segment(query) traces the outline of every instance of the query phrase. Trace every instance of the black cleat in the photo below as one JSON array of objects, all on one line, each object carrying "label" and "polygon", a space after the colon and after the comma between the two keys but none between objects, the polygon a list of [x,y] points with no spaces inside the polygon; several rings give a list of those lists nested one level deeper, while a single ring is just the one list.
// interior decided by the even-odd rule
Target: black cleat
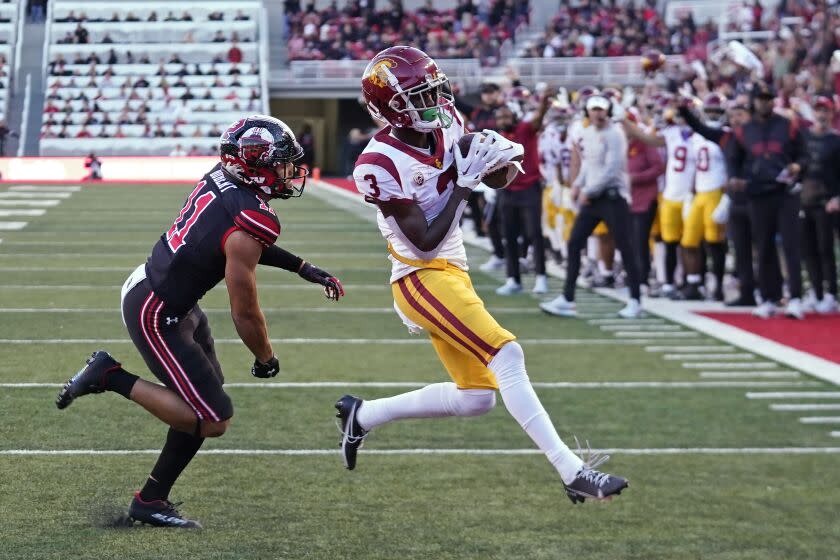
[{"label": "black cleat", "polygon": [[80,371],[67,381],[59,393],[56,400],[56,406],[60,409],[66,408],[77,398],[87,394],[105,392],[104,382],[107,373],[115,369],[121,368],[121,364],[106,352],[101,350],[95,352],[87,359],[86,364]]},{"label": "black cleat", "polygon": [[146,524],[158,527],[170,527],[188,529],[201,529],[202,525],[197,521],[184,518],[176,509],[181,503],[175,504],[167,500],[157,500],[143,501],[138,490],[131,502],[128,513],[129,517],[132,521]]},{"label": "black cleat", "polygon": [[339,445],[345,466],[349,470],[355,469],[357,451],[363,446],[364,440],[368,433],[361,427],[356,419],[356,414],[364,400],[350,395],[345,395],[336,402],[335,407],[338,411],[336,415],[339,419],[338,423],[339,429],[342,434]]},{"label": "black cleat", "polygon": [[583,465],[577,474],[573,482],[564,485],[565,492],[573,504],[583,503],[587,497],[599,500],[609,500],[612,496],[619,495],[621,491],[629,486],[628,481],[624,478],[600,472],[594,468],[610,459],[608,455],[602,455],[594,453],[589,449]]}]

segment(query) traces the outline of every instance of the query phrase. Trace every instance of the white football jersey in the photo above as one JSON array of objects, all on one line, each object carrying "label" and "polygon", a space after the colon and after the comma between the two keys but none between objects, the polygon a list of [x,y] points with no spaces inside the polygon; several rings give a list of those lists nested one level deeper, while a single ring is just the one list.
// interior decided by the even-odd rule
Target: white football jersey
[{"label": "white football jersey", "polygon": [[[443,210],[454,188],[457,172],[451,148],[465,132],[462,122],[457,118],[450,128],[436,130],[433,134],[435,145],[425,152],[397,140],[391,133],[391,127],[385,127],[374,136],[356,162],[353,175],[356,186],[367,202],[388,201],[416,203],[424,213],[428,224]],[[392,252],[388,257],[392,262],[391,283],[421,267],[402,262],[423,260],[391,228],[380,210],[377,210],[377,223]],[[436,258],[441,258],[464,270],[468,270],[466,254],[460,227],[456,225],[442,242]]]},{"label": "white football jersey", "polygon": [[695,153],[692,147],[692,139],[693,133],[690,129],[686,129],[673,125],[662,130],[660,134],[665,139],[667,152],[667,160],[664,192],[663,197],[668,200],[677,201],[682,201],[690,195],[694,184],[696,165]]},{"label": "white football jersey", "polygon": [[551,185],[557,179],[557,168],[559,164],[563,184],[568,185],[572,143],[568,131],[564,131],[555,125],[549,125],[541,134],[538,143],[541,161],[543,166],[543,176],[547,184]]},{"label": "white football jersey", "polygon": [[714,191],[723,187],[728,179],[725,157],[721,148],[717,143],[708,140],[696,134],[692,138],[692,147],[695,153],[696,163],[695,189],[697,193]]}]

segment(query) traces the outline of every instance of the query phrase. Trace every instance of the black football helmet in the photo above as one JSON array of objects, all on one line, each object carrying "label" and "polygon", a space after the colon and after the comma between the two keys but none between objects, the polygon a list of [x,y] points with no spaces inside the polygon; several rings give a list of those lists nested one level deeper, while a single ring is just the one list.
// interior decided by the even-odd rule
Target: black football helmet
[{"label": "black football helmet", "polygon": [[[223,168],[239,182],[260,192],[268,197],[285,199],[302,196],[305,184],[308,170],[295,164],[303,155],[304,151],[290,128],[280,120],[266,115],[252,115],[233,123],[220,137],[220,155]],[[285,164],[282,174],[278,174],[275,169],[279,164]]]}]

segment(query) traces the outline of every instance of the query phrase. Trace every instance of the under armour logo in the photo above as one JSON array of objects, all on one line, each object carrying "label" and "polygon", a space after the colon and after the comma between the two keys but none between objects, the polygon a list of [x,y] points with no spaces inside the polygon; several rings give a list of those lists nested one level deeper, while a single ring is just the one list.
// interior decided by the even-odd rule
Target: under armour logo
[{"label": "under armour logo", "polygon": [[178,318],[176,317],[166,317],[166,323],[167,325],[176,324],[178,323]]}]

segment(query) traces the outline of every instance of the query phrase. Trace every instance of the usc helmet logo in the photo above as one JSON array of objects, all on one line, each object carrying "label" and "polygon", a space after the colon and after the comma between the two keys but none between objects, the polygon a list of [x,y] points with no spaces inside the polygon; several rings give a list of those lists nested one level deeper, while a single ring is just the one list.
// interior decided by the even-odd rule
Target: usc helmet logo
[{"label": "usc helmet logo", "polygon": [[385,87],[388,82],[389,73],[387,69],[397,66],[396,62],[390,59],[383,59],[377,63],[371,68],[368,79],[371,83],[378,87]]}]

